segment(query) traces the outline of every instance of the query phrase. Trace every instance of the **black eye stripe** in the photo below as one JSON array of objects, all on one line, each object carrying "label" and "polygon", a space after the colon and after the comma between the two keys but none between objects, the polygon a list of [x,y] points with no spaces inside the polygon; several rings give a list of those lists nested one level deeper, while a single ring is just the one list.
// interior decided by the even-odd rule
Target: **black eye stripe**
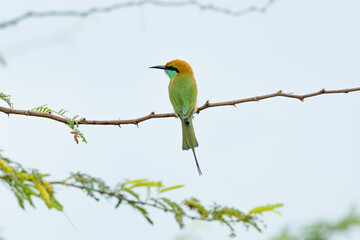
[{"label": "black eye stripe", "polygon": [[176,68],[172,66],[168,66],[170,67],[165,67],[169,70],[175,71],[178,72],[180,71]]}]

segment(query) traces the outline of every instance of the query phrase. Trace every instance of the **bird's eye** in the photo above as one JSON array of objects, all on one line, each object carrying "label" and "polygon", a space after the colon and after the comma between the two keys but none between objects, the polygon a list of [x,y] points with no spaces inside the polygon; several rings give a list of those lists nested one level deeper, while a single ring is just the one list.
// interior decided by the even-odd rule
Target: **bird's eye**
[{"label": "bird's eye", "polygon": [[178,74],[179,70],[173,66],[170,66],[166,68],[169,70],[174,71],[176,71]]}]

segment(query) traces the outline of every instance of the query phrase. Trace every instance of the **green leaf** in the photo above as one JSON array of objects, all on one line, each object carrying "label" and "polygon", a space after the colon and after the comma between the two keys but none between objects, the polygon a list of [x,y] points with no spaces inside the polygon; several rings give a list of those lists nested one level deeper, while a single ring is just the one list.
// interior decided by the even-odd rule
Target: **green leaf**
[{"label": "green leaf", "polygon": [[143,187],[160,187],[162,186],[162,182],[160,181],[148,181],[146,182],[142,182],[136,183],[131,186],[130,187],[130,188]]},{"label": "green leaf", "polygon": [[254,208],[255,209],[250,210],[248,214],[250,215],[253,214],[263,214],[261,213],[269,211],[274,212],[280,215],[282,214],[274,209],[279,208],[284,206],[284,204],[277,204],[269,205],[271,204],[263,206],[262,206]]},{"label": "green leaf", "polygon": [[31,109],[31,111],[42,112],[43,109],[46,108],[47,104],[45,104],[38,107],[34,107],[36,108]]},{"label": "green leaf", "polygon": [[125,182],[123,185],[125,185],[130,184],[144,182],[149,180],[147,179],[136,179],[138,180],[133,180]]},{"label": "green leaf", "polygon": [[182,188],[186,185],[177,185],[176,186],[166,187],[168,188],[163,188],[160,190],[160,194],[161,193],[172,190],[180,188]]},{"label": "green leaf", "polygon": [[52,207],[53,207],[57,210],[59,211],[63,211],[63,207],[56,199],[52,197],[51,199],[51,203]]},{"label": "green leaf", "polygon": [[168,207],[164,204],[162,203],[158,200],[154,198],[151,198],[149,199],[155,203],[155,205],[159,205],[163,207],[165,210],[165,212]]},{"label": "green leaf", "polygon": [[128,192],[129,193],[137,199],[140,199],[140,195],[129,188],[124,188],[121,190]]},{"label": "green leaf", "polygon": [[119,199],[117,205],[116,203],[115,208],[118,208],[122,202],[122,199]]},{"label": "green leaf", "polygon": [[58,113],[58,114],[63,116],[66,112],[69,112],[67,110],[63,109],[61,109]]},{"label": "green leaf", "polygon": [[138,210],[139,210],[149,223],[153,225],[153,221],[148,217],[148,213],[144,208],[137,206],[133,206]]}]

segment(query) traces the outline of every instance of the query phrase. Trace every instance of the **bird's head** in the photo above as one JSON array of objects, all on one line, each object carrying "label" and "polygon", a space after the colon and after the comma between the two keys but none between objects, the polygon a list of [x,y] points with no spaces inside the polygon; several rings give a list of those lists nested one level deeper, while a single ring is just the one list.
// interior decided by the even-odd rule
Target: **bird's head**
[{"label": "bird's head", "polygon": [[174,60],[169,62],[165,64],[167,65],[159,65],[151,67],[150,68],[160,69],[164,70],[171,80],[180,74],[189,74],[193,75],[193,72],[191,67],[187,62],[180,60]]}]

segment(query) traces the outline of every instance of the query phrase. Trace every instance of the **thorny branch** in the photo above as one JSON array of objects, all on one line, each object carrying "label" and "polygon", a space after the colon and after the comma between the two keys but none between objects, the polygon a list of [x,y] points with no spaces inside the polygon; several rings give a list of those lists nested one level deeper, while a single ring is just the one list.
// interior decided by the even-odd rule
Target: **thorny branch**
[{"label": "thorny branch", "polygon": [[144,5],[153,5],[163,7],[181,7],[192,6],[200,9],[201,10],[206,10],[224,14],[234,16],[240,16],[245,15],[252,12],[265,13],[271,6],[276,0],[268,0],[262,7],[252,6],[239,10],[233,10],[212,4],[208,4],[202,3],[197,0],[173,1],[143,0],[138,1],[131,1],[113,4],[108,6],[100,7],[95,7],[82,11],[67,10],[61,11],[62,10],[56,11],[30,11],[16,17],[12,19],[0,23],[0,30],[16,25],[28,19],[35,18],[60,17],[66,17],[85,18],[95,14],[102,14],[112,12],[120,9],[134,7],[140,7]]},{"label": "thorny branch", "polygon": [[[249,102],[254,102],[270,98],[278,97],[282,97],[298,99],[302,102],[306,98],[327,94],[348,93],[353,92],[360,91],[360,87],[353,88],[334,90],[327,90],[323,89],[316,92],[303,95],[297,95],[290,93],[285,93],[281,91],[281,90],[275,93],[259,96],[254,97],[222,102],[210,103],[208,99],[205,104],[197,108],[197,114],[204,110],[208,108],[224,106],[234,106],[238,104]],[[76,124],[95,125],[117,125],[119,126],[129,124],[137,125],[141,122],[151,119],[158,118],[164,118],[175,117],[174,113],[155,114],[155,112],[151,112],[150,114],[139,118],[127,120],[86,120],[84,117],[74,123]],[[50,119],[67,124],[67,119],[63,117],[57,116],[50,113],[43,113],[34,111],[26,110],[19,110],[0,106],[0,112],[8,114],[13,114],[46,118]]]}]

